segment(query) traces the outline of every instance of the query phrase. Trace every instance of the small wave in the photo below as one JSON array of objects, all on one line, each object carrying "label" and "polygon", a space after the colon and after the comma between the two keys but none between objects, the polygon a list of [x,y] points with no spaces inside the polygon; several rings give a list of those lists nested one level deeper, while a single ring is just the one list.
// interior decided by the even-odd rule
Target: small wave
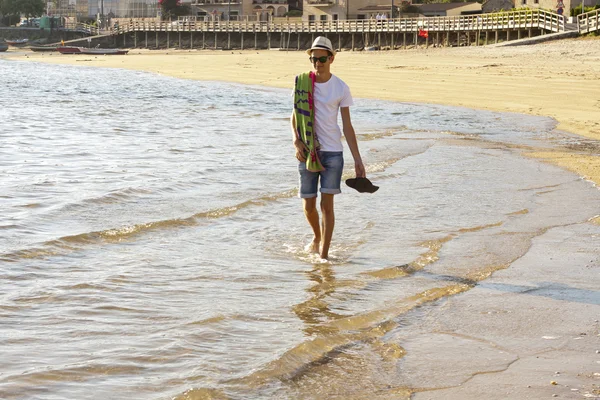
[{"label": "small wave", "polygon": [[85,199],[82,201],[83,203],[100,204],[111,204],[120,202],[128,200],[137,195],[144,194],[149,194],[153,192],[147,189],[131,188],[124,189],[116,190],[97,197]]},{"label": "small wave", "polygon": [[158,230],[171,229],[197,225],[206,220],[221,218],[229,216],[243,209],[254,206],[264,206],[271,202],[293,197],[297,194],[297,188],[285,191],[267,195],[245,201],[236,205],[197,213],[189,217],[156,221],[100,231],[90,232],[66,236],[42,243],[42,247],[26,249],[0,254],[0,261],[16,262],[20,259],[30,259],[47,257],[76,251],[85,246],[97,244],[117,243],[131,239],[139,235]]},{"label": "small wave", "polygon": [[9,229],[15,229],[21,227],[21,226],[13,224],[8,224],[10,225],[0,225],[0,230]]},{"label": "small wave", "polygon": [[20,207],[25,208],[38,208],[42,207],[42,204],[40,203],[31,203],[29,204],[25,204],[20,206]]},{"label": "small wave", "polygon": [[370,141],[378,139],[385,137],[389,137],[394,135],[394,132],[391,130],[385,130],[387,131],[380,132],[361,134],[359,136],[361,141]]},{"label": "small wave", "polygon": [[208,325],[218,323],[227,320],[228,318],[227,316],[219,314],[215,316],[201,320],[191,322],[186,325],[190,325],[193,326],[204,325]]},{"label": "small wave", "polygon": [[81,381],[87,379],[91,379],[98,376],[121,375],[132,375],[141,373],[145,368],[133,365],[105,364],[94,364],[90,365],[84,365],[67,368],[47,370],[35,370],[32,372],[27,372],[23,373],[18,376],[8,377],[12,380],[19,381],[23,381],[31,385],[38,385],[44,382]]},{"label": "small wave", "polygon": [[80,283],[78,284],[77,284],[61,286],[57,287],[62,290],[83,290],[104,291],[112,292],[116,290],[115,289],[108,287],[104,285],[85,283]]},{"label": "small wave", "polygon": [[[423,305],[431,303],[440,299],[458,294],[469,290],[472,286],[460,284],[430,289],[410,297],[401,299],[386,308],[360,314],[347,318],[342,318],[323,325],[323,331],[332,333],[322,335],[300,344],[289,350],[277,359],[271,362],[261,369],[243,378],[244,383],[254,387],[264,385],[274,380],[296,380],[316,366],[326,363],[349,346],[361,342],[374,342],[398,326],[397,317]],[[398,357],[402,356],[404,352],[399,352]]]},{"label": "small wave", "polygon": [[194,388],[188,390],[181,394],[173,398],[173,400],[230,400],[222,391],[216,389],[204,388]]}]

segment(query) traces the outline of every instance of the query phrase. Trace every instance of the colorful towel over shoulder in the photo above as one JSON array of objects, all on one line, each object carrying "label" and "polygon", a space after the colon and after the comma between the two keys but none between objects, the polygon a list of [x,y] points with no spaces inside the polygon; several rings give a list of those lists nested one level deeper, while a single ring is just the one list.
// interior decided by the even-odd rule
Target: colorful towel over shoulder
[{"label": "colorful towel over shoulder", "polygon": [[306,167],[308,171],[315,172],[319,172],[325,170],[318,157],[319,144],[314,127],[314,117],[315,111],[313,97],[315,75],[312,71],[298,75],[295,82],[294,103],[294,108],[296,124],[296,130],[299,137],[309,150],[306,161]]}]

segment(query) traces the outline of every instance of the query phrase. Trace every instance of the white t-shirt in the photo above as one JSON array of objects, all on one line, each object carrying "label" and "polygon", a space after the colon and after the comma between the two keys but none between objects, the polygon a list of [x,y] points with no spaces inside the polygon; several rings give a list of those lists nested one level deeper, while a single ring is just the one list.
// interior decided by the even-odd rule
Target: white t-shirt
[{"label": "white t-shirt", "polygon": [[343,147],[341,141],[342,132],[338,124],[338,116],[340,107],[349,107],[353,105],[353,100],[348,86],[338,77],[332,75],[328,81],[323,83],[315,82],[314,94],[315,118],[315,128],[321,151],[329,151],[334,152],[343,151]]}]

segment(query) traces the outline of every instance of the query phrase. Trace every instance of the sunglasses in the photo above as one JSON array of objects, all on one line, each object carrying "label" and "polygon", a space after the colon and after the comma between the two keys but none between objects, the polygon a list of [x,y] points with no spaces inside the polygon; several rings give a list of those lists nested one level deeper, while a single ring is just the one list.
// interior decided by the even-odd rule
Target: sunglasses
[{"label": "sunglasses", "polygon": [[309,57],[309,60],[314,64],[318,61],[323,64],[327,62],[327,60],[331,57],[329,56],[323,56],[319,57]]}]

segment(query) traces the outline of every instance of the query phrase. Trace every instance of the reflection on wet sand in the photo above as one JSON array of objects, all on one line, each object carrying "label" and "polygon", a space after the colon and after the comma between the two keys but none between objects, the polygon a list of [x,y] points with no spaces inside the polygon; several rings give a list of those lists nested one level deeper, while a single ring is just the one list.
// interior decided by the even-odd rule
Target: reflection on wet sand
[{"label": "reflection on wet sand", "polygon": [[327,300],[335,291],[338,286],[349,286],[350,282],[341,283],[336,280],[334,272],[330,264],[326,263],[313,265],[313,270],[305,272],[309,280],[315,284],[307,288],[310,298],[304,302],[298,304],[292,308],[294,312],[305,324],[304,332],[309,336],[320,334],[330,333],[331,331],[323,324],[342,317],[342,315],[331,311]]}]

